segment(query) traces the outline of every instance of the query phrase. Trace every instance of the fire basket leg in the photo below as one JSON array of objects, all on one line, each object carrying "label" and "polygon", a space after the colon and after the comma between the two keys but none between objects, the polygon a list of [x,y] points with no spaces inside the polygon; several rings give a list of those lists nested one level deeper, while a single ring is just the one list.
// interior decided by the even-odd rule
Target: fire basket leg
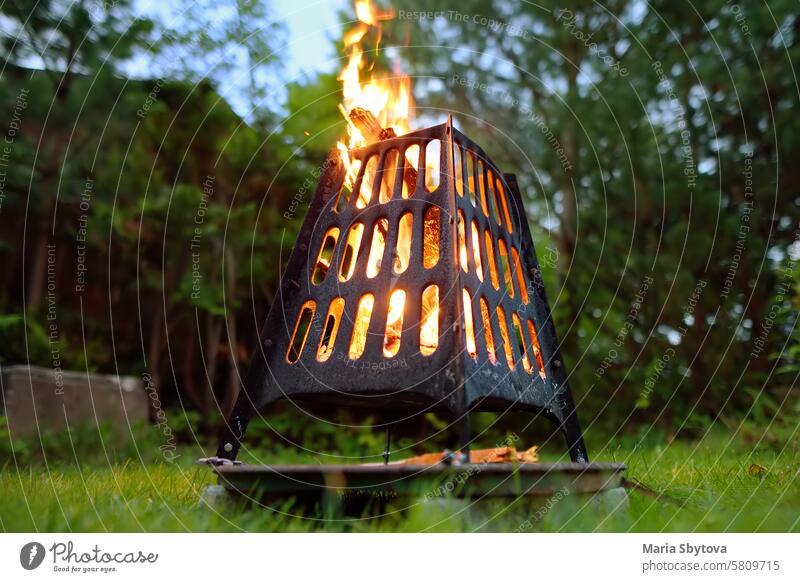
[{"label": "fire basket leg", "polygon": [[563,422],[560,427],[565,437],[570,456],[572,461],[578,463],[588,463],[588,453],[583,440],[582,434],[575,410],[573,408]]},{"label": "fire basket leg", "polygon": [[264,393],[264,380],[268,373],[267,365],[262,350],[257,350],[241,388],[232,413],[223,426],[216,456],[221,459],[235,460],[239,451],[246,430],[249,422],[256,412],[254,402],[263,401]]},{"label": "fire basket leg", "polygon": [[235,460],[240,448],[243,437],[252,414],[252,411],[242,394],[238,400],[230,417],[225,423],[223,427],[216,455],[219,459]]}]

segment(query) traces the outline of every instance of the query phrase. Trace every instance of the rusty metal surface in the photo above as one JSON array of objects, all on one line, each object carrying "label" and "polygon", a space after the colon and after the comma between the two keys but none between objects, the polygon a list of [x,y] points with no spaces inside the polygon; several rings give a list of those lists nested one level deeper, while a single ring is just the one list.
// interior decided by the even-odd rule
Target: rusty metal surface
[{"label": "rusty metal surface", "polygon": [[[446,227],[452,214],[451,178],[443,174],[439,188],[433,193],[424,192],[425,170],[421,170],[414,195],[406,200],[399,197],[400,180],[396,180],[395,197],[389,202],[380,205],[375,188],[369,205],[358,210],[352,200],[342,212],[333,212],[342,183],[342,176],[319,191],[312,202],[265,327],[262,347],[268,373],[254,392],[262,396],[255,403],[260,408],[280,398],[329,401],[337,404],[384,410],[392,409],[415,412],[426,409],[458,413],[464,410],[465,402],[458,388],[459,373],[455,372],[463,357],[454,328],[458,321],[457,298],[460,292],[453,262],[447,259],[456,254],[451,229]],[[373,224],[384,217],[390,225],[384,252],[385,257],[396,247],[399,217],[410,211],[413,216],[411,261],[404,273],[396,276],[385,259],[377,276],[368,279],[363,273],[370,249]],[[440,304],[449,307],[441,311],[439,346],[432,356],[421,356],[417,342],[408,340],[419,337],[419,315],[422,290],[431,283],[440,286]],[[361,172],[354,189],[358,193],[368,158],[374,155],[380,156],[379,172],[389,151],[419,145],[422,156],[420,168],[424,168],[425,145],[433,139],[445,140],[445,124],[401,137],[376,143],[354,152],[355,158],[362,161]],[[396,357],[386,358],[383,354],[383,339],[390,293],[396,288],[407,292],[403,339]],[[426,270],[422,264],[423,213],[433,204],[441,209],[440,259],[435,268]],[[375,300],[364,352],[357,360],[348,359],[346,347],[352,335],[358,300],[365,293],[373,293]],[[333,354],[326,362],[317,362],[316,355],[328,306],[334,297],[344,297],[345,306]],[[290,365],[285,358],[300,308],[306,300],[315,300],[317,307],[305,347],[298,362]],[[356,275],[342,284],[336,275],[344,248],[343,240],[350,226],[357,221],[364,224],[364,233],[356,264]],[[341,229],[328,276],[318,285],[312,284],[311,275],[325,233],[333,226]],[[447,159],[442,146],[442,164]]]},{"label": "rusty metal surface", "polygon": [[309,493],[333,495],[416,496],[424,496],[432,493],[467,498],[490,497],[549,496],[562,489],[572,493],[594,494],[621,487],[626,466],[618,463],[558,463],[504,464],[470,464],[458,466],[436,465],[230,465],[215,468],[220,484],[230,491],[255,497],[268,493],[275,497]]},{"label": "rusty metal surface", "polygon": [[[522,201],[514,176],[503,174],[479,146],[447,123],[368,145],[352,153],[363,162],[348,206],[335,212],[345,173],[336,153],[328,157],[322,169],[321,178],[265,324],[243,389],[217,453],[218,457],[235,458],[250,415],[279,399],[322,402],[389,413],[395,418],[436,410],[466,424],[468,411],[525,409],[555,422],[565,434],[572,460],[588,461],[575,412]],[[454,144],[473,154],[502,184],[512,225],[512,232],[482,211],[479,188],[477,205],[457,193],[454,180]],[[508,321],[509,335],[514,334],[510,316],[515,312],[523,323],[532,319],[538,332],[546,379],[540,378],[528,336],[527,350],[534,373],[523,371],[522,356],[515,341],[510,342],[515,365],[512,371],[506,363],[497,317],[490,318],[498,362],[489,362],[479,299],[482,295],[493,313],[502,307]],[[402,199],[403,172],[396,172],[393,199],[379,203],[380,180],[376,178],[370,202],[361,210],[354,203],[369,158],[379,156],[378,176],[382,176],[389,151],[397,150],[403,160],[405,150],[414,145],[420,146],[419,175],[414,194]],[[396,248],[399,218],[409,211],[413,216],[410,260],[405,272],[396,275],[387,259],[374,279],[363,275],[375,222],[386,217],[389,225],[384,258]],[[529,299],[525,305],[512,267],[511,275],[518,292],[512,297],[501,280],[499,291],[492,286],[483,234],[490,231],[497,265],[501,260],[497,241],[503,239],[509,250],[518,249]],[[438,348],[432,355],[423,356],[418,349],[422,290],[432,283],[439,286],[440,311]],[[399,288],[407,292],[402,337],[398,354],[388,359],[382,352],[390,293]],[[364,352],[356,361],[347,356],[358,300],[366,292],[376,297]],[[316,361],[316,353],[330,302],[337,297],[344,298],[344,308],[332,356],[325,362]],[[434,268],[423,268],[423,214],[432,204],[440,208],[439,260]],[[342,283],[337,276],[349,227],[358,221],[365,226],[356,263],[356,275]],[[288,363],[286,356],[300,310],[307,300],[316,301],[316,308],[304,348],[297,362]],[[335,225],[340,231],[327,276],[319,285],[312,282],[312,272],[326,232]],[[433,140],[441,141],[439,186],[432,193],[425,189],[426,145]],[[470,289],[477,352],[473,358],[466,352],[462,291]],[[469,272],[465,273],[458,264],[458,213],[464,213]],[[474,220],[480,229],[483,282],[476,274],[470,226]],[[473,168],[472,178],[488,193],[488,171],[479,172]],[[461,172],[466,177],[468,156],[463,154]]]}]

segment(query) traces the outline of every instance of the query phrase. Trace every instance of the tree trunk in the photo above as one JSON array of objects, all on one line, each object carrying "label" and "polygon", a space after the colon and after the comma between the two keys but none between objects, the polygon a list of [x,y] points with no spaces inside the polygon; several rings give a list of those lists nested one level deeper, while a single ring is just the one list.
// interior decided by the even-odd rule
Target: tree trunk
[{"label": "tree trunk", "polygon": [[[560,256],[559,267],[563,281],[575,255],[577,236],[576,230],[578,207],[576,188],[580,188],[579,132],[580,128],[575,120],[566,125],[566,130],[562,136],[564,150],[571,168],[567,169],[560,167],[555,171],[563,193],[563,212],[560,218],[560,231],[558,239]],[[582,299],[577,293],[569,293],[566,301],[559,301],[568,322],[567,333],[560,338],[563,353],[578,353],[577,331],[580,306]],[[572,103],[577,97],[577,70],[569,67],[567,75],[568,80],[567,103]],[[571,51],[574,63],[581,63],[582,57],[578,49],[573,47]]]},{"label": "tree trunk", "polygon": [[[205,352],[207,372],[207,378],[203,378],[204,391],[203,392],[204,408],[210,411],[214,397],[214,384],[218,365],[222,328],[224,320],[209,313],[207,318],[206,331]],[[223,407],[219,407],[222,414]]]},{"label": "tree trunk", "polygon": [[201,395],[198,390],[197,376],[195,370],[194,356],[196,349],[196,343],[193,334],[190,334],[191,338],[185,345],[183,353],[182,364],[183,371],[182,378],[183,391],[192,403],[200,412],[204,420],[208,412],[203,405],[203,400]]},{"label": "tree trunk", "polygon": [[[229,368],[228,381],[223,408],[223,414],[227,418],[232,411],[239,394],[240,382],[238,354],[238,340],[235,314],[229,318],[226,314],[226,322],[228,341]],[[225,249],[226,301],[231,304],[235,302],[235,280],[236,272],[233,254],[229,245]]]},{"label": "tree trunk", "polygon": [[164,309],[162,307],[158,309],[153,321],[153,326],[150,331],[150,336],[148,346],[147,362],[146,363],[156,394],[160,397],[161,392],[160,371],[160,358],[162,347],[162,331],[164,319]]},{"label": "tree trunk", "polygon": [[36,310],[42,298],[46,282],[47,260],[47,246],[49,238],[46,225],[34,223],[39,226],[36,239],[32,264],[28,273],[29,283],[27,291],[26,306],[27,311],[32,312]]}]

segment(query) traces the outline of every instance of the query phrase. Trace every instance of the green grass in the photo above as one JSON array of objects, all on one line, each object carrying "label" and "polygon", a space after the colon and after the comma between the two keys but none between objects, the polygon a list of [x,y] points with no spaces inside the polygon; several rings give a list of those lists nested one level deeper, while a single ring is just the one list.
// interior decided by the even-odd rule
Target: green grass
[{"label": "green grass", "polygon": [[191,465],[194,452],[187,449],[176,463],[128,461],[103,465],[95,461],[82,465],[46,465],[39,462],[18,470],[11,462],[0,473],[0,529],[7,531],[147,531],[514,531],[520,528],[530,531],[763,532],[800,531],[800,456],[796,442],[782,448],[755,448],[717,432],[698,442],[675,441],[669,444],[593,446],[597,460],[627,462],[627,476],[656,493],[629,491],[627,504],[618,504],[619,499],[593,500],[571,495],[552,501],[548,510],[537,513],[518,502],[510,505],[493,502],[472,503],[443,499],[427,503],[412,501],[411,506],[378,519],[326,520],[314,515],[297,516],[287,502],[282,507],[260,508],[223,499],[212,506],[200,501],[206,487],[215,483],[209,468]]}]

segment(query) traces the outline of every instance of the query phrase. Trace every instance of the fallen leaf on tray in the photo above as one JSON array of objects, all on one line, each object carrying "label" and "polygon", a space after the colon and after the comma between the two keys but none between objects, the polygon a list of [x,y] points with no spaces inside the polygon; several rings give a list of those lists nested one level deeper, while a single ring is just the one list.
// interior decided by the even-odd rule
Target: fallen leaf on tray
[{"label": "fallen leaf on tray", "polygon": [[[535,445],[522,452],[517,451],[515,447],[500,447],[488,449],[470,450],[470,463],[507,463],[511,462],[522,463],[534,463],[538,461],[538,446]],[[396,462],[399,464],[435,464],[441,462],[445,456],[445,452],[439,452],[419,455]]]}]

